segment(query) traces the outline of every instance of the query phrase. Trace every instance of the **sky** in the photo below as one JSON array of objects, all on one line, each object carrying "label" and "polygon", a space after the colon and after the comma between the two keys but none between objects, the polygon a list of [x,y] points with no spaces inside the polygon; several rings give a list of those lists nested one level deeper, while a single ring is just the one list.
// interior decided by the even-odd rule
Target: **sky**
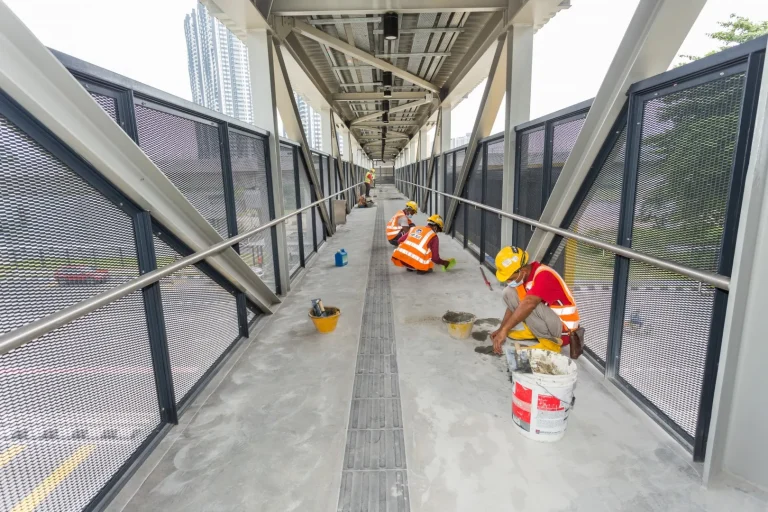
[{"label": "sky", "polygon": [[[0,0],[5,2],[42,42],[48,46],[183,98],[191,99],[183,24],[184,16],[197,6],[197,0],[16,0]],[[594,97],[607,70],[639,0],[572,0],[572,7],[559,13],[534,35],[531,111],[532,119]],[[677,54],[702,55],[718,46],[706,34],[718,30],[717,22],[726,20],[732,12],[758,20],[768,20],[768,0],[709,0]],[[482,94],[483,83],[452,111],[452,137],[464,135],[473,125]],[[504,123],[503,114],[497,117],[493,132],[503,131]]]}]

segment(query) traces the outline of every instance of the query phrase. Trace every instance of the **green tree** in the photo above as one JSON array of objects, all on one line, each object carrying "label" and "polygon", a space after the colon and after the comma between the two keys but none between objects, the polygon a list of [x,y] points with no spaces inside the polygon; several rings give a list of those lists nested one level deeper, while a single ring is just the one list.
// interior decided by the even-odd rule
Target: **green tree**
[{"label": "green tree", "polygon": [[[738,124],[745,77],[744,72],[724,76],[694,87],[677,91],[649,100],[645,104],[633,246],[688,265],[712,271],[716,270],[718,249],[723,231],[728,190],[738,130]],[[722,30],[708,35],[720,43],[720,50],[745,42],[768,32],[768,22],[753,22],[743,17],[732,15],[728,21],[719,23]]]}]

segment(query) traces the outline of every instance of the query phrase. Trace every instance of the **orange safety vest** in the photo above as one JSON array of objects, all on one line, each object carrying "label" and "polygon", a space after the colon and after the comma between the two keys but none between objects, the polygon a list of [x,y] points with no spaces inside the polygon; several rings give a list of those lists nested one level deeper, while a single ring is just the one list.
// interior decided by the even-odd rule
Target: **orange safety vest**
[{"label": "orange safety vest", "polygon": [[[390,220],[387,224],[386,229],[387,240],[392,240],[400,235],[403,228],[399,223],[399,220],[403,217],[407,217],[403,211],[398,211]],[[410,226],[410,220],[409,223]]]},{"label": "orange safety vest", "polygon": [[557,279],[563,292],[571,303],[571,305],[553,304],[547,304],[560,318],[563,324],[563,332],[567,333],[579,327],[580,317],[576,304],[572,294],[567,285],[558,273],[548,266],[541,264],[534,273],[532,279],[526,284],[519,285],[516,289],[518,296],[521,302],[526,296],[528,291],[532,288],[537,275],[541,272],[548,272]]},{"label": "orange safety vest", "polygon": [[434,267],[432,260],[432,253],[429,244],[430,240],[437,235],[430,227],[426,226],[414,227],[410,229],[406,240],[399,245],[392,255],[392,261],[395,266],[408,266],[416,270],[426,271]]},{"label": "orange safety vest", "polygon": [[365,183],[370,184],[371,184],[373,178],[373,174],[369,172],[368,172],[365,177]]}]

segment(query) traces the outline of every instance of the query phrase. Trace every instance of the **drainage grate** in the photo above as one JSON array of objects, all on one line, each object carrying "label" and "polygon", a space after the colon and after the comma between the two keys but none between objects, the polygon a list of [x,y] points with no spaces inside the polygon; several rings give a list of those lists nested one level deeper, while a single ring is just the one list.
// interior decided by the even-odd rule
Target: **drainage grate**
[{"label": "drainage grate", "polygon": [[[374,236],[358,354],[342,476],[338,511],[403,512],[410,510],[398,375],[392,306],[388,269],[391,247],[381,236]],[[385,226],[384,209],[378,207],[374,233],[383,233]]]}]

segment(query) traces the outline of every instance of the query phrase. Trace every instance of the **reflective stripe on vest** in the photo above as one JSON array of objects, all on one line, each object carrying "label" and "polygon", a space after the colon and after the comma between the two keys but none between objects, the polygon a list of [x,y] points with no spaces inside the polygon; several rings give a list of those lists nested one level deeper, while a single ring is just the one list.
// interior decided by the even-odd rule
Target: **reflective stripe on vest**
[{"label": "reflective stripe on vest", "polygon": [[408,238],[402,243],[395,250],[392,256],[392,262],[397,266],[401,266],[406,265],[417,270],[421,270],[425,271],[433,268],[432,253],[429,247],[429,241],[437,235],[430,227],[414,227],[409,230]]},{"label": "reflective stripe on vest", "polygon": [[521,301],[526,297],[527,293],[533,286],[535,279],[540,271],[548,272],[556,278],[564,294],[572,304],[570,305],[548,304],[548,307],[554,311],[560,318],[564,326],[564,331],[571,331],[579,327],[580,317],[576,303],[570,290],[559,274],[551,268],[542,264],[537,269],[533,275],[533,277],[527,284],[518,286],[516,290]]},{"label": "reflective stripe on vest", "polygon": [[405,213],[402,211],[397,212],[388,223],[386,227],[386,231],[387,239],[391,240],[395,238],[400,234],[403,227],[398,224],[399,220],[403,217],[405,217]]}]

